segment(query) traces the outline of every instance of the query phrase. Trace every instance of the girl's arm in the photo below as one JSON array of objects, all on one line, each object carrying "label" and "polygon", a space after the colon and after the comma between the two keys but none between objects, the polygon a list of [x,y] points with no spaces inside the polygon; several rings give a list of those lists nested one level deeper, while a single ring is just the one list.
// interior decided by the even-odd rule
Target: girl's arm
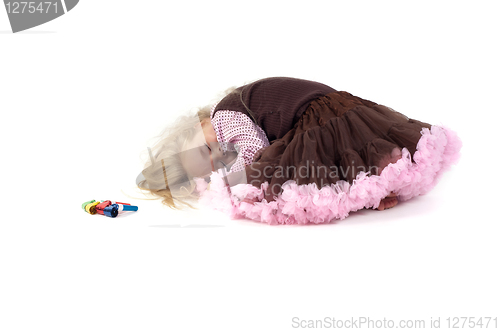
[{"label": "girl's arm", "polygon": [[269,146],[269,142],[265,132],[246,115],[242,113],[228,110],[221,110],[216,113],[211,121],[219,143],[232,143],[238,146],[238,155],[236,160],[231,167],[230,172],[243,171],[244,167],[251,164],[256,153],[264,147]]}]

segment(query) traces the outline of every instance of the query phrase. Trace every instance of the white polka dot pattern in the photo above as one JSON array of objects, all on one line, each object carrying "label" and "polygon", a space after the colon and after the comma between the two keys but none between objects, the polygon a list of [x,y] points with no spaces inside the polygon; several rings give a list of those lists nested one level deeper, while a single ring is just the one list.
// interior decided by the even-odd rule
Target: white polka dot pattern
[{"label": "white polka dot pattern", "polygon": [[[269,142],[265,132],[246,115],[240,112],[228,110],[218,110],[211,120],[212,125],[214,129],[219,143],[232,143],[238,146],[239,152],[236,160],[229,172],[235,172],[243,170],[246,165],[250,165],[256,152],[262,148],[269,146]],[[216,105],[215,104],[210,113],[212,118]]]}]

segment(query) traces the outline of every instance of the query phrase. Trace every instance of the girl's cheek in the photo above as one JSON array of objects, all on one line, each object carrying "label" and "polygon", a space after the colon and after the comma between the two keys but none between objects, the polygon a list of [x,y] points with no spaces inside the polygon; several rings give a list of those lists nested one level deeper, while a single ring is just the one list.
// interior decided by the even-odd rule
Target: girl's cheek
[{"label": "girl's cheek", "polygon": [[207,143],[216,142],[217,142],[217,138],[215,132],[211,133],[213,132],[206,132],[205,134],[204,132],[205,139]]},{"label": "girl's cheek", "polygon": [[209,128],[210,128],[209,133],[210,138],[213,142],[217,142],[217,137],[214,129],[211,125]]}]

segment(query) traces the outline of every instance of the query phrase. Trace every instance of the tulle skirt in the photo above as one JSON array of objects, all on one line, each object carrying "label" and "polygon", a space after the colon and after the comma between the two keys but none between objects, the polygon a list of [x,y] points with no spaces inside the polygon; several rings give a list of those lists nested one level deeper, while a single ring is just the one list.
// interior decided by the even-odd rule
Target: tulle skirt
[{"label": "tulle skirt", "polygon": [[209,188],[203,180],[197,180],[197,188],[200,193],[200,202],[226,212],[233,218],[246,218],[271,224],[292,224],[323,223],[346,218],[350,212],[365,208],[377,208],[381,200],[392,192],[402,201],[424,194],[434,187],[442,173],[458,161],[461,143],[455,132],[447,128],[431,125],[408,117],[387,107],[352,95],[344,91],[336,91],[313,101],[292,129],[285,136],[278,139],[254,158],[254,162],[245,169],[247,182],[229,188],[223,178],[222,172],[212,174]]}]

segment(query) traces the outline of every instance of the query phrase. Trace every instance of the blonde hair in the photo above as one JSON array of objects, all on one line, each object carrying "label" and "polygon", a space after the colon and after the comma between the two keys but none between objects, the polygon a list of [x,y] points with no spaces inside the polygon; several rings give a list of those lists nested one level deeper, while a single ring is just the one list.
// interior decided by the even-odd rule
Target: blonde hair
[{"label": "blonde hair", "polygon": [[[174,209],[178,209],[187,207],[194,208],[189,202],[198,198],[198,194],[196,190],[196,185],[192,177],[187,174],[181,162],[180,154],[184,145],[193,138],[196,132],[196,125],[206,119],[210,120],[210,113],[212,106],[208,105],[201,108],[194,114],[179,117],[173,124],[162,131],[157,142],[152,148],[148,148],[149,152],[149,159],[146,163],[142,172],[143,179],[137,182],[137,186],[146,193],[151,195],[156,199],[161,199],[163,204]],[[231,87],[222,94],[219,99],[233,92],[237,87]]]}]

